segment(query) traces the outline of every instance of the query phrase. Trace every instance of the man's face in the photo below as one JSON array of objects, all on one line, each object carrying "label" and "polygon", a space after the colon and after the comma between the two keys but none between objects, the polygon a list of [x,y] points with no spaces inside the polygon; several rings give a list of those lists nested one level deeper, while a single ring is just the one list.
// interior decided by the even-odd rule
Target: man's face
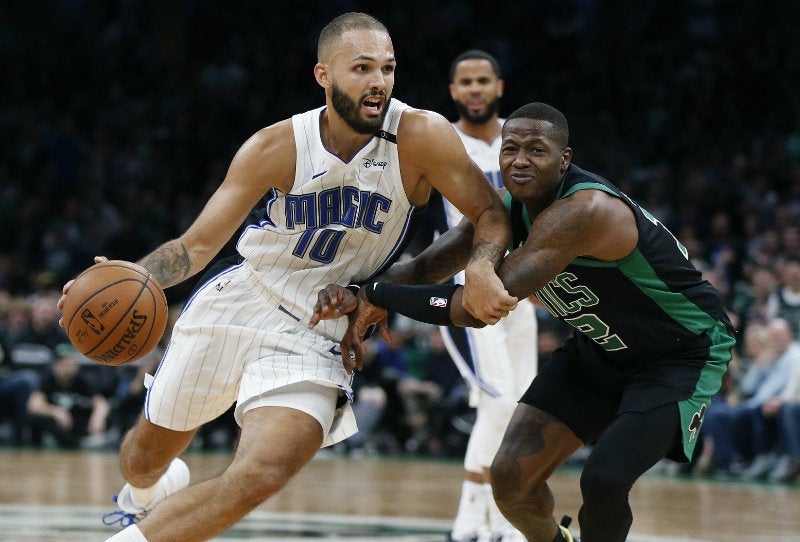
[{"label": "man's face", "polygon": [[552,197],[559,184],[563,173],[571,160],[571,149],[565,146],[565,142],[553,138],[554,129],[550,122],[526,118],[516,118],[506,122],[502,132],[502,140],[499,161],[504,185],[515,199],[522,201],[537,200],[546,197]]},{"label": "man's face", "polygon": [[453,80],[449,86],[452,99],[460,117],[473,124],[482,124],[494,118],[498,112],[499,100],[503,92],[504,82],[497,77],[490,62],[484,59],[467,59],[458,63],[455,70]]},{"label": "man's face", "polygon": [[388,35],[382,32],[367,30],[353,30],[343,34],[329,62],[325,65],[329,79],[332,108],[355,132],[363,134],[372,134],[381,127],[387,111],[394,83],[395,61],[392,43]]},{"label": "man's face", "polygon": [[783,275],[785,284],[794,292],[800,291],[800,263],[794,261],[790,261],[785,264]]},{"label": "man's face", "polygon": [[[342,118],[352,130],[360,134],[374,134],[382,125],[388,108],[388,104],[391,98],[386,99],[385,95],[376,94],[371,92],[361,96],[357,99],[353,98],[334,82],[332,86],[332,106],[336,114]],[[374,104],[378,101],[384,102],[377,114],[364,113],[365,109],[369,110],[375,108]]]}]

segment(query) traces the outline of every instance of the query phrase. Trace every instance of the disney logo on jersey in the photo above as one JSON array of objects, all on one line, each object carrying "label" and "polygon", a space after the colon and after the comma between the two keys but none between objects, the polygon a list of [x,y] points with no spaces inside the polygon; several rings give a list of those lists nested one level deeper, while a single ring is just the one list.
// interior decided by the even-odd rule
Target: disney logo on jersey
[{"label": "disney logo on jersey", "polygon": [[362,167],[368,169],[374,167],[378,167],[384,169],[389,163],[385,161],[377,161],[371,158],[363,158]]}]

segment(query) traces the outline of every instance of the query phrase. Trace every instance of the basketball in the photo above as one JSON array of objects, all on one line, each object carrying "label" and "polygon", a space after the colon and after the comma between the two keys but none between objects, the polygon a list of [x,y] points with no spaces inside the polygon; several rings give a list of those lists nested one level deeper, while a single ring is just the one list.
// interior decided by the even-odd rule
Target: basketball
[{"label": "basketball", "polygon": [[168,317],[168,308],[165,294],[146,269],[136,264],[120,260],[111,260],[94,265],[78,275],[66,294],[63,307],[64,326],[70,341],[80,353],[99,364],[116,366],[128,364],[141,358],[154,348],[164,333]]}]

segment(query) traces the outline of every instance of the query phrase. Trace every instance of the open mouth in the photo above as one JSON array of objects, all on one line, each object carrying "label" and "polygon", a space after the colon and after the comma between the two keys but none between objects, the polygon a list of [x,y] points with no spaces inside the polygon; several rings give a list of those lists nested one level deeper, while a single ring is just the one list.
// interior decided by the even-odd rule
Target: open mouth
[{"label": "open mouth", "polygon": [[382,98],[378,97],[367,97],[362,103],[368,114],[373,116],[380,115],[383,107],[384,102]]}]

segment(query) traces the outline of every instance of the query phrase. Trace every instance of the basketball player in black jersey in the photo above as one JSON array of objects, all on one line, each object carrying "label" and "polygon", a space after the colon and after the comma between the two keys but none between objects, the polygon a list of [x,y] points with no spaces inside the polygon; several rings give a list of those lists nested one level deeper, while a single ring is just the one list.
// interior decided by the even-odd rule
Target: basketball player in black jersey
[{"label": "basketball player in black jersey", "polygon": [[[500,163],[514,235],[510,253],[504,260],[498,273],[509,293],[519,299],[534,294],[555,316],[573,326],[575,332],[540,370],[518,405],[490,470],[494,496],[503,513],[531,542],[573,541],[570,531],[553,518],[554,498],[546,482],[552,473],[585,443],[595,444],[579,481],[584,502],[578,514],[582,542],[624,542],[633,521],[627,495],[638,478],[664,457],[686,462],[691,458],[706,408],[720,387],[736,341],[719,293],[700,274],[677,239],[656,219],[607,180],[572,164],[573,151],[568,145],[568,123],[563,114],[549,105],[533,102],[510,114],[503,127]],[[470,245],[471,227],[463,222],[439,238],[416,258],[394,266],[379,281],[363,286],[356,295],[333,284],[320,293],[315,319],[334,317],[350,312],[350,327],[342,342],[342,351],[356,353],[348,361],[358,367],[364,350],[360,340],[368,324],[378,323],[385,334],[385,308],[430,323],[482,327],[462,308],[460,288],[452,285],[399,286],[403,284],[441,283],[460,268]]]}]

